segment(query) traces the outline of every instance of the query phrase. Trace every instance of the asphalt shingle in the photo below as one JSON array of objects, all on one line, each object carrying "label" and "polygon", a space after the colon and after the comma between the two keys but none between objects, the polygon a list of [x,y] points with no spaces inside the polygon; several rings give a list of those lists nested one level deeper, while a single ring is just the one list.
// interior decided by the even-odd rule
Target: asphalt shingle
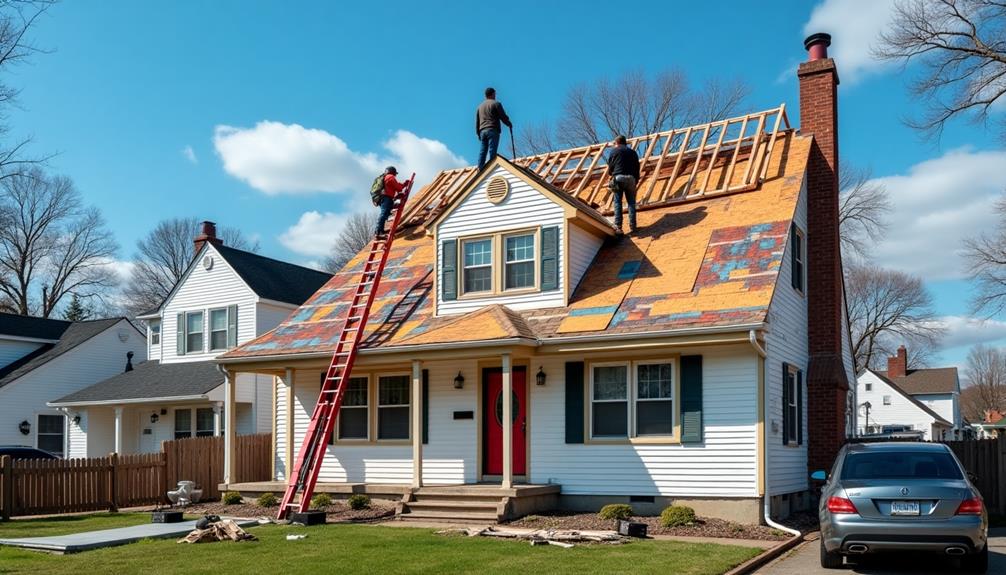
[{"label": "asphalt shingle", "polygon": [[74,404],[109,401],[122,401],[176,397],[202,396],[225,382],[224,378],[213,362],[190,362],[165,364],[155,361],[147,361],[138,365],[131,371],[122,373],[51,402],[54,405]]}]

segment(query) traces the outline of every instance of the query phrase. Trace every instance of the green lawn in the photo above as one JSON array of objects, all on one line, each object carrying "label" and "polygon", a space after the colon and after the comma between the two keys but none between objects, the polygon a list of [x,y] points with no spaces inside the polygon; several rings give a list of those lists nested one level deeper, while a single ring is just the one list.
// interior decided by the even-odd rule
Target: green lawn
[{"label": "green lawn", "polygon": [[[261,539],[256,542],[197,544],[177,544],[172,540],[143,541],[135,544],[63,556],[0,547],[0,573],[113,573],[120,575],[131,573],[204,573],[218,575],[224,565],[227,572],[313,573],[318,572],[360,573],[447,573],[468,572],[491,573],[632,573],[719,574],[759,553],[757,549],[729,546],[646,540],[623,545],[593,545],[564,549],[552,546],[532,547],[526,543],[480,538],[435,535],[430,529],[353,525],[333,525],[310,528],[268,525],[248,529]],[[149,521],[148,514],[102,515],[81,518],[66,518],[0,523],[0,537],[23,537],[116,527]],[[287,542],[287,533],[306,533],[307,539]]]}]

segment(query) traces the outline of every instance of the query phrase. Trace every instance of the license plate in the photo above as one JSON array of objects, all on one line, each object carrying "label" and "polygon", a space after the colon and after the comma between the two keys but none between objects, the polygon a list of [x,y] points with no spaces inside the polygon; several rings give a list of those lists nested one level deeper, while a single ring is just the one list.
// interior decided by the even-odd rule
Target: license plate
[{"label": "license plate", "polygon": [[920,506],[918,501],[893,501],[891,505],[891,515],[920,515]]}]

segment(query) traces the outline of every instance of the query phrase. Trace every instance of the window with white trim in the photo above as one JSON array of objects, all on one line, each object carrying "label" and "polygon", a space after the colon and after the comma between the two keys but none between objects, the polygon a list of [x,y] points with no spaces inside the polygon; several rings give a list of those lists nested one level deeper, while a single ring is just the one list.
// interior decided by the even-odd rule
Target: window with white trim
[{"label": "window with white trim", "polygon": [[378,377],[377,394],[378,398],[377,411],[377,440],[406,440],[410,438],[410,375],[383,375]]},{"label": "window with white trim", "polygon": [[482,238],[480,239],[466,240],[462,241],[462,257],[463,293],[491,292],[493,288],[492,279],[492,238]]},{"label": "window with white trim", "polygon": [[536,284],[535,272],[536,268],[535,239],[535,233],[527,233],[517,235],[505,236],[504,241],[505,249],[504,258],[504,290],[534,288]]},{"label": "window with white trim", "polygon": [[210,340],[210,350],[222,350],[227,349],[228,323],[228,311],[226,308],[210,310],[209,315],[210,323],[209,327],[210,333],[209,342]]},{"label": "window with white trim", "polygon": [[150,341],[151,345],[160,345],[160,340],[161,324],[160,320],[154,320],[149,323]]},{"label": "window with white trim", "polygon": [[343,440],[369,440],[369,377],[352,377],[348,380],[346,390],[344,394],[338,417],[338,439]]},{"label": "window with white trim", "polygon": [[197,408],[195,420],[196,421],[195,436],[198,437],[212,437],[214,434],[214,413],[213,408]]},{"label": "window with white trim", "polygon": [[806,244],[804,232],[794,224],[791,228],[791,235],[792,287],[802,293],[805,292]]},{"label": "window with white trim", "polygon": [[785,423],[788,427],[787,433],[788,439],[788,443],[795,445],[799,443],[799,431],[798,427],[801,422],[799,399],[798,395],[800,392],[798,388],[800,379],[798,376],[799,371],[793,366],[791,366],[787,372],[786,382],[787,388],[786,414]]},{"label": "window with white trim", "polygon": [[891,405],[892,401],[891,396],[889,395],[884,395],[882,399],[883,403],[883,405]]},{"label": "window with white trim", "polygon": [[192,437],[192,413],[190,409],[176,409],[174,412],[174,439],[180,439]]},{"label": "window with white trim", "polygon": [[591,368],[590,403],[590,426],[592,438],[669,437],[674,436],[675,417],[674,413],[676,368],[673,361],[641,361],[631,362],[593,364]]},{"label": "window with white trim", "polygon": [[865,391],[872,391],[872,382],[865,382],[864,387],[865,387]]},{"label": "window with white trim", "polygon": [[66,416],[60,415],[38,414],[37,419],[37,448],[51,453],[60,457],[64,457],[65,425]]},{"label": "window with white trim", "polygon": [[185,335],[185,353],[202,353],[204,348],[203,341],[204,332],[203,317],[203,311],[196,312],[189,312],[185,313],[185,320],[186,324]]}]

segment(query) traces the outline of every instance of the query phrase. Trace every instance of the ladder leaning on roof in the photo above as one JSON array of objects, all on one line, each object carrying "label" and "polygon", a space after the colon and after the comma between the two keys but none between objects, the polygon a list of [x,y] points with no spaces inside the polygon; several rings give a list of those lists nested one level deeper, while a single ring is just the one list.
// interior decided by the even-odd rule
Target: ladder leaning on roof
[{"label": "ladder leaning on roof", "polygon": [[279,520],[286,518],[291,509],[301,513],[308,509],[326,451],[327,439],[331,434],[343,400],[345,389],[344,383],[348,381],[366,326],[369,315],[405,205],[411,192],[415,176],[414,172],[396,198],[390,225],[384,237],[377,236],[373,240],[351,303],[346,312],[345,320],[320,392],[319,398],[314,410],[278,513]]}]

